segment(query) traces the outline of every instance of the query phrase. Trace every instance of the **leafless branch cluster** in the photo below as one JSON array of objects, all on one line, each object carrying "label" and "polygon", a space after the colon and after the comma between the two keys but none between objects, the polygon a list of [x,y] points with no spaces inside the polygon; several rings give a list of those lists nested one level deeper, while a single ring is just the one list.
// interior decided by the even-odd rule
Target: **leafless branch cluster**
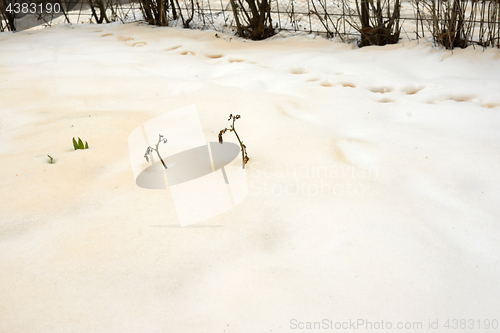
[{"label": "leafless branch cluster", "polygon": [[236,24],[238,35],[242,37],[247,37],[253,40],[260,40],[271,36],[274,34],[274,30],[272,26],[271,11],[271,5],[269,0],[230,0],[230,2]]},{"label": "leafless branch cluster", "polygon": [[[258,40],[267,38],[281,31],[305,32],[323,34],[330,38],[336,37],[346,42],[357,40],[360,46],[393,44],[397,43],[403,33],[410,39],[431,38],[436,44],[450,49],[472,45],[479,45],[483,47],[500,47],[500,0],[0,0],[0,31],[15,31],[21,18],[29,14],[8,12],[9,5],[26,1],[37,4],[46,3],[59,4],[61,9],[59,16],[67,23],[107,23],[115,21],[124,22],[141,19],[152,25],[165,26],[180,25],[186,28],[194,28],[222,30],[231,29],[241,37]],[[39,24],[50,25],[56,16],[37,12],[34,16]],[[410,15],[407,10],[405,18],[402,13],[402,3],[410,9]],[[414,22],[415,31],[408,30],[409,22]]]},{"label": "leafless branch cluster", "polygon": [[223,135],[227,132],[234,132],[235,135],[240,145],[242,154],[242,164],[243,168],[245,168],[245,164],[249,161],[249,158],[248,158],[245,144],[241,140],[239,136],[236,131],[234,124],[236,120],[242,118],[240,117],[242,116],[238,115],[233,116],[231,113],[229,116],[228,122],[232,120],[232,123],[229,128],[225,128],[220,131],[218,135],[218,140],[220,144],[223,144]]},{"label": "leafless branch cluster", "polygon": [[178,0],[139,0],[140,2],[142,12],[145,19],[149,24],[161,26],[168,26],[170,19],[174,20],[178,20],[180,19],[184,28],[190,28],[190,24],[195,16],[195,5],[199,12],[200,9],[199,4],[192,0],[184,0],[181,5]]},{"label": "leafless branch cluster", "polygon": [[480,45],[484,47],[493,46],[500,47],[499,0],[449,0],[445,1],[423,0],[414,0],[416,12],[416,19],[421,22],[421,30],[424,35],[425,28],[423,27],[424,23],[436,43],[450,49],[457,47],[464,47],[474,44]]}]

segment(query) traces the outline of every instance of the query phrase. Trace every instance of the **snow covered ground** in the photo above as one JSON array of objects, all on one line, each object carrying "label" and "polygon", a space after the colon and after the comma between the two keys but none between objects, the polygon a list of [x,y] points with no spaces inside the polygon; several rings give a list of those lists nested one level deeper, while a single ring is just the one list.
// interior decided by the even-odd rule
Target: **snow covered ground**
[{"label": "snow covered ground", "polygon": [[[334,326],[356,323],[358,330],[407,332],[426,331],[459,331],[465,319],[468,332],[493,332],[494,319],[499,320],[500,196],[500,51],[472,49],[450,51],[434,49],[429,43],[408,42],[390,46],[358,48],[309,36],[280,38],[254,43],[212,31],[195,31],[130,24],[112,25],[61,26],[0,35],[0,332],[280,332],[311,331],[317,321],[316,331],[337,331]],[[206,139],[215,142],[230,113],[242,115],[236,126],[248,149],[248,197],[233,209],[201,223],[180,228],[169,190],[150,190],[137,187],[131,170],[127,139],[132,130],[151,118],[194,103],[198,111]],[[90,149],[74,151],[71,139],[78,136],[89,143]],[[48,153],[57,163],[48,164]]]}]

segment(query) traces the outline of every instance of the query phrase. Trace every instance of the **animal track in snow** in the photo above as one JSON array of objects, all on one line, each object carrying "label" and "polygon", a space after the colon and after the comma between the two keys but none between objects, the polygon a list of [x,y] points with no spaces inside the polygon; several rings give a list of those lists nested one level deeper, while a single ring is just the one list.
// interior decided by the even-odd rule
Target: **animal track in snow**
[{"label": "animal track in snow", "polygon": [[294,67],[289,71],[293,74],[304,74],[308,73],[308,70],[302,67]]},{"label": "animal track in snow", "polygon": [[341,83],[343,87],[356,88],[356,85],[353,83],[348,82],[344,82],[342,83]]},{"label": "animal track in snow", "polygon": [[425,103],[432,104],[447,102],[452,101],[461,103],[464,102],[473,102],[471,101],[477,97],[475,95],[465,94],[451,94],[449,95],[445,95],[435,100],[429,100]]},{"label": "animal track in snow", "polygon": [[215,55],[204,55],[209,58],[214,59],[222,58],[224,56],[222,55],[219,54]]},{"label": "animal track in snow", "polygon": [[135,42],[137,43],[133,43],[132,46],[133,47],[142,47],[147,45],[147,42]]},{"label": "animal track in snow", "polygon": [[178,46],[175,46],[165,49],[165,51],[170,51],[175,50],[183,46],[179,45],[176,45]]},{"label": "animal track in snow", "polygon": [[487,108],[491,108],[500,107],[500,103],[490,102],[485,102],[487,103],[482,103],[481,106]]},{"label": "animal track in snow", "polygon": [[408,86],[401,89],[402,92],[408,95],[413,95],[417,93],[423,89],[425,88],[421,86],[414,86],[410,85],[412,86]]},{"label": "animal track in snow", "polygon": [[449,99],[458,102],[468,102],[475,98],[477,96],[466,94],[457,94],[449,96]]},{"label": "animal track in snow", "polygon": [[322,82],[321,85],[321,86],[326,87],[333,87],[334,85],[330,80],[326,80]]},{"label": "animal track in snow", "polygon": [[110,33],[107,33],[100,36],[103,37],[111,36],[114,34]]},{"label": "animal track in snow", "polygon": [[128,41],[133,40],[135,39],[130,36],[122,35],[123,36],[119,36],[118,39],[118,40],[123,41]]},{"label": "animal track in snow", "polygon": [[196,55],[196,53],[192,51],[185,51],[180,54],[182,55]]},{"label": "animal track in snow", "polygon": [[390,98],[383,98],[378,101],[381,103],[391,103],[395,102],[395,100]]},{"label": "animal track in snow", "polygon": [[238,62],[244,62],[244,60],[240,59],[230,59],[227,61],[231,63]]},{"label": "animal track in snow", "polygon": [[390,92],[392,92],[393,89],[389,87],[372,87],[374,88],[370,88],[369,90],[374,93],[379,93],[384,94]]},{"label": "animal track in snow", "polygon": [[316,77],[312,77],[314,78],[311,78],[305,81],[308,82],[314,82],[319,80],[320,79]]}]

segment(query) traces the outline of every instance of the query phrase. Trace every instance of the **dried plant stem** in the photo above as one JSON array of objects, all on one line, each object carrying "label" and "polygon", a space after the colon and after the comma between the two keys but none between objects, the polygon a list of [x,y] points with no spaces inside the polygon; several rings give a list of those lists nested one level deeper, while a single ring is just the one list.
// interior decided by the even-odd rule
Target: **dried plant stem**
[{"label": "dried plant stem", "polygon": [[225,128],[221,130],[218,137],[219,137],[219,143],[223,144],[223,137],[222,139],[223,134],[227,131],[232,132],[234,132],[239,143],[241,148],[242,156],[242,167],[245,168],[245,164],[247,163],[249,159],[247,155],[246,148],[246,147],[241,140],[235,129],[234,122],[235,124],[235,120],[240,118],[240,115],[235,115],[234,117],[231,113],[228,120],[233,120],[230,128]]},{"label": "dried plant stem", "polygon": [[161,162],[165,169],[167,169],[167,167],[162,158],[159,152],[158,145],[159,147],[160,140],[156,145],[156,146],[155,150]]},{"label": "dried plant stem", "polygon": [[167,139],[162,136],[164,135],[159,134],[159,138],[157,144],[156,142],[155,148],[153,148],[150,146],[148,146],[144,156],[147,161],[149,162],[149,154],[153,151],[155,151],[157,154],[162,164],[165,169],[168,169],[161,156],[159,152],[159,144],[162,143],[167,143]]},{"label": "dried plant stem", "polygon": [[246,159],[245,158],[247,155],[246,151],[246,147],[242,142],[239,137],[239,136],[236,131],[234,126],[235,118],[233,118],[232,130],[233,130],[240,145],[242,153],[242,159],[243,167],[246,163]]}]

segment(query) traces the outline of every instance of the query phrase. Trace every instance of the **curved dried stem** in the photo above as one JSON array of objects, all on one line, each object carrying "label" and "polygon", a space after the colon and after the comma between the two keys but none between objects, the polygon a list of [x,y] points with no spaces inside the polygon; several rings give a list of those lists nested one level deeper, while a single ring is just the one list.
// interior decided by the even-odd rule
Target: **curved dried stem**
[{"label": "curved dried stem", "polygon": [[242,167],[245,168],[245,164],[249,161],[249,159],[247,155],[246,147],[241,140],[235,129],[235,120],[240,119],[240,115],[235,115],[234,117],[231,113],[228,120],[228,121],[233,120],[230,128],[225,128],[220,131],[218,137],[219,143],[223,144],[223,133],[224,135],[227,131],[232,132],[234,132],[239,143],[241,148],[242,156]]}]

